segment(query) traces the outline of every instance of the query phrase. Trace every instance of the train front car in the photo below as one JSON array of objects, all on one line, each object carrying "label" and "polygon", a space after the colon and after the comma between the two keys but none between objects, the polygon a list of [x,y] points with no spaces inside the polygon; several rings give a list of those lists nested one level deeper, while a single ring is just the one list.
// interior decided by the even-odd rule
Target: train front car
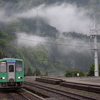
[{"label": "train front car", "polygon": [[0,88],[3,89],[1,88],[14,89],[18,89],[22,87],[23,86],[24,78],[24,63],[22,59],[10,58],[3,58],[5,59],[0,59]]}]

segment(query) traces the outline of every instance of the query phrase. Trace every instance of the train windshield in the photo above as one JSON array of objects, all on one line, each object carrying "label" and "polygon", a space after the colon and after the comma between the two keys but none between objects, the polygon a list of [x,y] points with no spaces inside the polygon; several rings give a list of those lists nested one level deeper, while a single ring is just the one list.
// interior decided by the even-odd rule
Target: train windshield
[{"label": "train windshield", "polygon": [[0,62],[0,72],[6,72],[6,62]]},{"label": "train windshield", "polygon": [[9,65],[9,72],[14,72],[14,65]]},{"label": "train windshield", "polygon": [[16,72],[21,72],[22,70],[22,61],[17,61],[16,64]]}]

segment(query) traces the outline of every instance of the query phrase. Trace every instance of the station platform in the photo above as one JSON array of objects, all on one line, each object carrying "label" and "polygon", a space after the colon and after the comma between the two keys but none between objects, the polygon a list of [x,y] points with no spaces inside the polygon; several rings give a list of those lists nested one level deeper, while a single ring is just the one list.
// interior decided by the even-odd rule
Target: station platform
[{"label": "station platform", "polygon": [[[100,85],[100,77],[60,77],[56,76],[58,77],[52,76],[46,76],[46,77],[50,78],[54,78],[63,79],[61,80],[70,82],[83,83],[96,85]],[[26,75],[25,80],[29,80],[30,81],[35,80],[35,78],[39,78],[41,76],[27,76]]]},{"label": "station platform", "polygon": [[62,77],[64,78],[60,78],[63,79],[65,81],[71,82],[82,83],[91,84],[96,85],[100,85],[100,77],[72,77],[68,78],[66,77]]}]

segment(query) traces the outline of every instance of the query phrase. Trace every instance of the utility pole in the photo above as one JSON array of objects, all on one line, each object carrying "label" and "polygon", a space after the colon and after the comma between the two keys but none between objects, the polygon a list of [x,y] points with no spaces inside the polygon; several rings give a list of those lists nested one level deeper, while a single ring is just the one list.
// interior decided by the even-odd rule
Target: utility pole
[{"label": "utility pole", "polygon": [[[99,29],[98,30],[94,21],[94,25],[92,29],[90,29],[91,35],[90,36],[94,37],[94,49],[93,47],[94,53],[94,60],[95,68],[94,73],[97,78],[99,75],[98,61],[98,44],[97,37],[99,34],[98,35]],[[95,18],[94,19],[95,21]]]}]

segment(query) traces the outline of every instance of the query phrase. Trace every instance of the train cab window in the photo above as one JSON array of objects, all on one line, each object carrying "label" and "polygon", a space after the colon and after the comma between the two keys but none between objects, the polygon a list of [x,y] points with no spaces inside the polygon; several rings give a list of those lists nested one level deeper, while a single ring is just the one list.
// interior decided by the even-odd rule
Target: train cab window
[{"label": "train cab window", "polygon": [[22,61],[17,61],[16,64],[16,72],[21,72],[22,70]]},{"label": "train cab window", "polygon": [[0,72],[6,72],[6,62],[0,62]]},{"label": "train cab window", "polygon": [[14,72],[14,65],[9,65],[9,72]]}]

